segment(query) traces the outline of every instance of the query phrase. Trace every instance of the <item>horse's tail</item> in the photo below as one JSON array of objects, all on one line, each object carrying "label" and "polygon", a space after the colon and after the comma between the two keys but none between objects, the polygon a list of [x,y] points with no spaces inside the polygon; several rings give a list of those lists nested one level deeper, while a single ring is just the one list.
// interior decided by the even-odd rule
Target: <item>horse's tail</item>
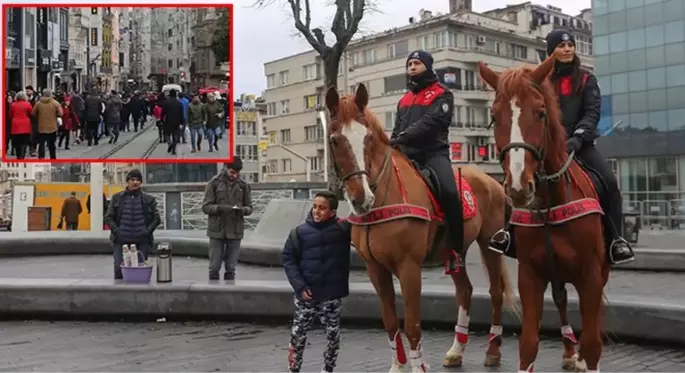
[{"label": "horse's tail", "polygon": [[[498,258],[500,270],[500,283],[504,301],[503,305],[508,311],[512,313],[519,322],[522,322],[522,309],[516,298],[510,278],[510,276],[504,255],[498,255]],[[485,270],[489,271],[493,269],[488,267],[484,251],[480,249],[482,263]],[[490,277],[486,273],[486,278]]]}]

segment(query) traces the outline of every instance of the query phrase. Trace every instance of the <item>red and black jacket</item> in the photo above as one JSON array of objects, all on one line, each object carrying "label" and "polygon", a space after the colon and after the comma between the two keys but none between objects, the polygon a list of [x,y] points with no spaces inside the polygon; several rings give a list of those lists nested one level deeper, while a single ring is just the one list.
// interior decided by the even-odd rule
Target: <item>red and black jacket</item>
[{"label": "red and black jacket", "polygon": [[449,154],[449,127],[452,121],[454,102],[454,98],[450,89],[437,81],[416,93],[412,91],[405,93],[398,104],[396,120],[392,135],[393,139],[401,138],[402,142],[400,147],[403,153],[410,157],[420,154],[433,153],[442,153]]},{"label": "red and black jacket", "polygon": [[589,72],[585,72],[583,76],[583,87],[579,95],[572,91],[572,76],[565,76],[561,77],[557,85],[557,90],[559,97],[559,103],[562,116],[562,120],[569,138],[575,136],[582,139],[585,144],[592,144],[599,137],[598,130],[598,126],[600,118],[601,94],[600,89],[595,76]]}]

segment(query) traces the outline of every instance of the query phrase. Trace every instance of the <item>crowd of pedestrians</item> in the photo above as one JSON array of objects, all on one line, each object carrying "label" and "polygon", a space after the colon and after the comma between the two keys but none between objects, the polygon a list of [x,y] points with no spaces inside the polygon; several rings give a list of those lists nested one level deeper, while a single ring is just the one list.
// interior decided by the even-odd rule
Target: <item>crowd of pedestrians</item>
[{"label": "crowd of pedestrians", "polygon": [[154,116],[161,142],[168,144],[168,154],[176,154],[178,143],[190,144],[192,153],[201,151],[203,137],[207,139],[207,151],[212,152],[219,149],[219,140],[224,137],[228,124],[228,102],[225,96],[215,93],[192,96],[173,91],[157,94],[137,91],[121,93],[113,90],[106,94],[95,92],[70,92],[54,94],[50,89],[43,89],[39,98],[32,86],[27,86],[22,92],[7,91],[4,150],[8,157],[19,159],[33,158],[44,159],[57,159],[57,149],[70,150],[72,146],[98,146],[104,138],[111,144],[118,144],[120,132],[136,132],[143,130],[149,116]]}]

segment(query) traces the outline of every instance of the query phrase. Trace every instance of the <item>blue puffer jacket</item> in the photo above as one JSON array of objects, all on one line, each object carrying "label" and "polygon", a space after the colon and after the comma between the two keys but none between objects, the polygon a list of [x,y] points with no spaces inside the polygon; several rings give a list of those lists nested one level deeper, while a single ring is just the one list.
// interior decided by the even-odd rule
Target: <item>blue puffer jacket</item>
[{"label": "blue puffer jacket", "polygon": [[305,289],[310,289],[314,300],[321,301],[346,297],[349,293],[350,249],[350,228],[344,229],[338,224],[337,217],[318,223],[314,222],[310,212],[306,222],[296,228],[298,232],[300,248],[299,247],[300,259],[296,258],[294,244],[289,235],[285,244],[282,256],[283,265],[286,275],[298,298]]}]

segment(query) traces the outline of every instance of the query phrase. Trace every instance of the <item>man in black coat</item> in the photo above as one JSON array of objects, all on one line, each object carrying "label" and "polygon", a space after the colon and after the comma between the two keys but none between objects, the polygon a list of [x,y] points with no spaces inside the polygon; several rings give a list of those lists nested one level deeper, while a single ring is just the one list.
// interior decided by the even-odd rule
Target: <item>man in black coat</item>
[{"label": "man in black coat", "polygon": [[167,151],[169,154],[176,155],[176,149],[180,139],[181,130],[184,128],[185,122],[185,118],[183,105],[177,98],[178,94],[176,90],[171,90],[169,93],[169,98],[163,101],[161,105],[163,112],[163,129],[165,138],[169,144]]}]

